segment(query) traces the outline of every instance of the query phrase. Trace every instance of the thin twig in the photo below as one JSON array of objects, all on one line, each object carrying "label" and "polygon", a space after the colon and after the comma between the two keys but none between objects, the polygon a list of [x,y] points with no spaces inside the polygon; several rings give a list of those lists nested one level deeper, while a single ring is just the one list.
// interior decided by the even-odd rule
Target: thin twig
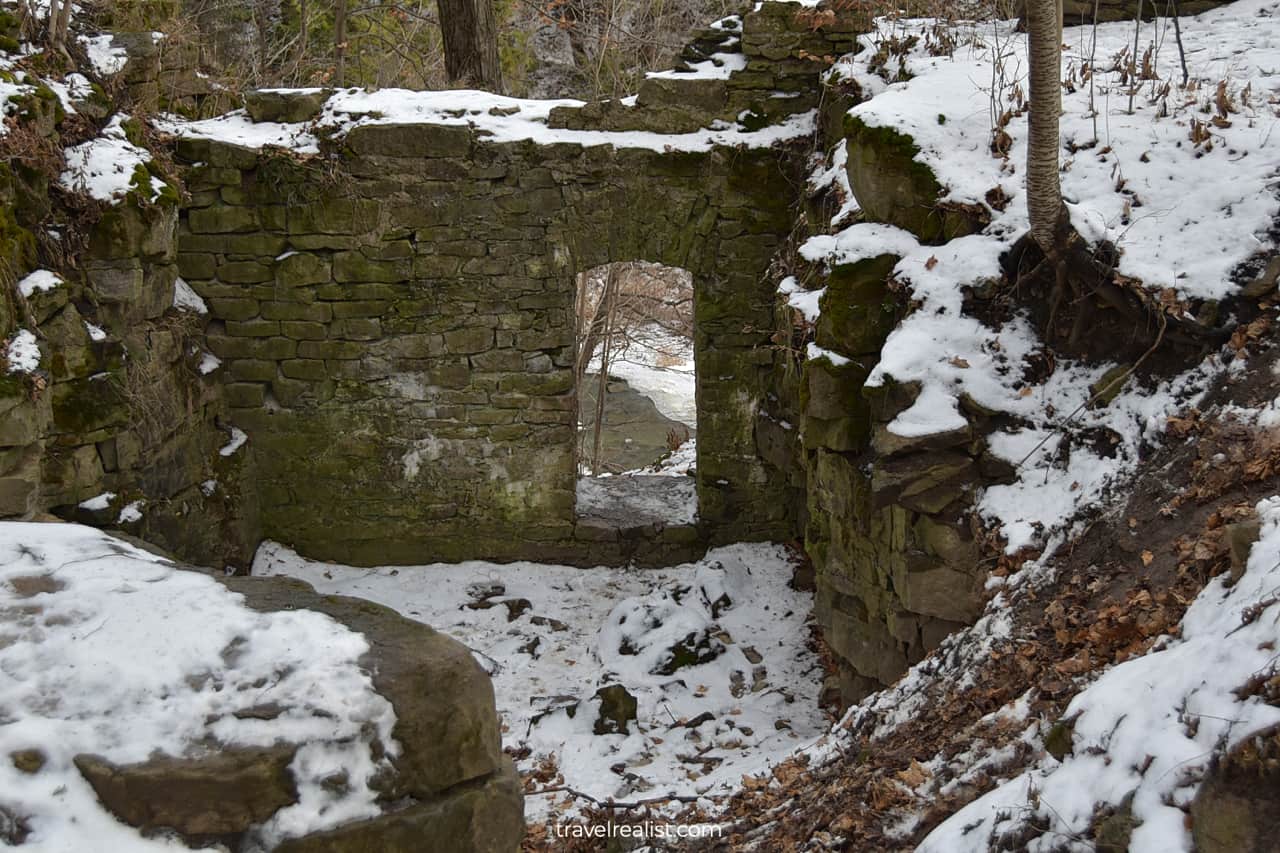
[{"label": "thin twig", "polygon": [[696,803],[702,800],[708,800],[717,802],[727,798],[723,795],[678,795],[674,794],[627,802],[615,801],[611,798],[603,800],[567,786],[557,786],[528,792],[528,795],[539,795],[557,793],[566,793],[573,797],[586,800],[598,806],[613,809],[631,810],[656,804],[673,802],[686,803]]}]

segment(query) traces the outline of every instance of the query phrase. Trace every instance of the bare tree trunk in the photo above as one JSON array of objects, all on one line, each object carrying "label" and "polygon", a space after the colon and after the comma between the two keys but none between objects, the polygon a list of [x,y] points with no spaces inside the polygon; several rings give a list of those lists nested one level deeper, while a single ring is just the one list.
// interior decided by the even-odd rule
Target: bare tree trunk
[{"label": "bare tree trunk", "polygon": [[497,45],[497,30],[492,0],[437,0],[447,74],[449,81],[501,93],[503,89],[501,68]]},{"label": "bare tree trunk", "polygon": [[1032,237],[1047,255],[1057,255],[1064,212],[1061,191],[1059,169],[1061,94],[1061,48],[1062,14],[1060,0],[1029,0],[1027,7],[1030,112],[1027,157],[1027,203]]},{"label": "bare tree trunk", "polygon": [[[579,349],[576,369],[578,381],[585,375],[590,362],[605,333],[609,318],[614,314],[619,286],[618,267],[611,264],[606,273],[606,277],[599,303],[583,334],[582,344]],[[585,315],[585,302],[586,283],[584,280],[580,302],[579,316]]]},{"label": "bare tree trunk", "polygon": [[[56,25],[59,14],[59,0],[49,0],[49,8],[46,32],[46,42],[51,47],[56,46],[55,37]],[[65,0],[69,4],[72,0]]]},{"label": "bare tree trunk", "polygon": [[610,364],[610,352],[614,323],[614,305],[611,301],[605,314],[602,357],[596,398],[592,462],[592,474],[598,476],[600,472],[600,465],[602,446],[602,430],[605,413],[605,402],[608,391],[608,372]]},{"label": "bare tree trunk", "polygon": [[347,43],[347,0],[338,0],[335,12],[335,85],[340,88],[345,86],[345,63]]},{"label": "bare tree trunk", "polygon": [[51,23],[54,27],[54,45],[59,48],[63,48],[65,44],[67,34],[69,30],[70,19],[72,10],[72,0],[64,0],[62,7],[58,13],[56,23],[52,21],[52,14],[51,17]]}]

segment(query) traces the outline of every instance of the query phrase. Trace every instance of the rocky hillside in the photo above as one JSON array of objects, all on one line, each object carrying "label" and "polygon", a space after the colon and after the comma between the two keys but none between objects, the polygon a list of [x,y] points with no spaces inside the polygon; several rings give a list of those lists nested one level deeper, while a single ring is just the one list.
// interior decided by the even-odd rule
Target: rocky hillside
[{"label": "rocky hillside", "polygon": [[[1027,237],[1025,35],[984,3],[920,19],[844,2],[761,2],[694,32],[673,69],[640,76],[636,96],[590,102],[394,89],[233,90],[177,32],[180,4],[81,9],[62,47],[0,10],[0,547],[0,702],[16,722],[0,729],[0,842],[83,846],[94,830],[150,850],[171,830],[186,844],[297,851],[450,844],[441,826],[461,827],[475,849],[511,849],[520,831],[515,776],[501,749],[490,672],[536,817],[526,848],[566,849],[553,829],[566,823],[653,817],[720,826],[722,849],[1262,851],[1270,848],[1280,759],[1280,361],[1276,348],[1280,2],[1214,0],[1136,25],[1137,3],[1105,2],[1098,26],[1066,28],[1060,177],[1083,275],[1061,280]],[[697,451],[680,462],[678,515],[592,511],[594,487],[577,483],[573,284],[578,271],[640,259],[685,268],[693,280]],[[281,578],[242,578],[250,567],[385,601],[410,619]],[[214,569],[196,572],[83,526],[108,527]],[[175,790],[229,804],[213,817],[181,809]],[[476,656],[421,624],[426,615],[477,645]],[[613,567],[582,584],[575,569],[529,559]],[[175,31],[151,31],[153,10]],[[112,715],[136,706],[135,727]],[[636,564],[662,567],[638,583]]]}]

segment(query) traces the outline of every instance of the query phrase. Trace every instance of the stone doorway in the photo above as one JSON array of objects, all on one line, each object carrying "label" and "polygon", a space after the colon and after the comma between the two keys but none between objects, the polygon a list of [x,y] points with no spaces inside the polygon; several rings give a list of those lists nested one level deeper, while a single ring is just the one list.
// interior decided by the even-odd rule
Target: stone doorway
[{"label": "stone doorway", "polygon": [[646,527],[693,526],[697,521],[696,456],[697,407],[694,361],[694,277],[685,269],[642,261],[603,264],[576,277],[575,310],[575,376],[578,405],[577,441],[575,451],[578,477],[577,516],[617,530]]}]

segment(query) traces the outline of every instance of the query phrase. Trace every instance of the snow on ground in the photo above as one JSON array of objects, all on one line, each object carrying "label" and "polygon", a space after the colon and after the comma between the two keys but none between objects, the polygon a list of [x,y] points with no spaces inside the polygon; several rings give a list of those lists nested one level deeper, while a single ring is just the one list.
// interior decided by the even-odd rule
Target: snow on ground
[{"label": "snow on ground", "polygon": [[63,82],[47,78],[44,82],[58,97],[65,111],[69,114],[76,114],[75,102],[84,100],[92,94],[92,84],[90,80],[81,74],[72,72],[66,75]]},{"label": "snow on ground", "polygon": [[[12,115],[19,109],[17,99],[29,95],[35,91],[35,86],[25,82],[11,82],[7,80],[0,80],[0,117]],[[0,137],[8,132],[8,124],[0,120]],[[25,81],[27,78],[25,72],[19,72],[15,75],[15,80]]]},{"label": "snow on ground", "polygon": [[117,113],[96,139],[68,148],[65,152],[67,168],[61,175],[60,183],[69,190],[85,192],[97,200],[116,203],[132,191],[143,189],[137,182],[144,174],[149,201],[154,201],[167,186],[163,181],[147,172],[146,167],[151,160],[150,152],[129,142],[123,125],[130,117]]},{"label": "snow on ground", "polygon": [[[691,525],[696,523],[698,506],[695,480],[691,477],[674,478],[669,468],[660,473],[630,472],[617,476],[579,477],[577,485],[577,516],[611,521],[621,528],[638,527],[648,524],[677,525]],[[671,460],[668,456],[660,465]]]},{"label": "snow on ground", "polygon": [[1185,613],[1179,637],[1166,639],[1156,650],[1113,667],[1073,699],[1063,718],[1075,718],[1071,752],[1061,762],[1047,755],[1029,769],[958,811],[931,833],[919,849],[928,853],[984,853],[1003,835],[1034,825],[1042,834],[1026,850],[1056,850],[1061,838],[1086,837],[1094,814],[1103,803],[1117,806],[1133,790],[1132,814],[1139,822],[1128,847],[1134,853],[1163,853],[1193,849],[1183,807],[1192,800],[1210,760],[1264,727],[1280,723],[1280,709],[1255,696],[1243,701],[1235,692],[1275,665],[1280,633],[1280,497],[1271,497],[1256,505],[1262,528],[1241,580],[1232,587],[1226,574],[1211,580]]},{"label": "snow on ground", "polygon": [[[670,70],[647,73],[645,77],[673,79],[727,79],[735,72],[746,70],[748,62],[746,57],[742,52],[714,53],[709,59],[689,64],[689,70]],[[736,39],[724,46],[729,47],[737,43]]]},{"label": "snow on ground", "polygon": [[[622,348],[611,353],[609,373],[626,381],[634,391],[652,400],[661,414],[695,429],[697,422],[693,343],[691,339],[668,331],[654,323],[631,334]],[[600,356],[596,355],[588,367],[588,372],[598,372],[601,364]]]},{"label": "snow on ground", "polygon": [[86,52],[95,73],[102,77],[110,77],[122,71],[128,61],[128,53],[123,47],[114,45],[114,39],[111,33],[93,36],[81,36],[80,41]]},{"label": "snow on ground", "polygon": [[[95,753],[116,764],[145,761],[156,753],[192,757],[218,745],[269,746],[278,739],[305,742],[290,768],[300,789],[300,803],[280,810],[260,831],[265,844],[378,812],[367,781],[378,768],[371,745],[375,737],[394,750],[392,705],[376,693],[357,661],[368,650],[364,638],[323,615],[303,610],[265,614],[250,610],[213,578],[178,568],[119,539],[80,525],[0,522],[0,709],[0,756],[37,748],[45,762],[34,775],[23,774],[8,760],[0,761],[0,786],[6,811],[25,818],[31,832],[22,850],[110,850],[116,853],[184,849],[161,837],[147,839],[106,812],[72,762],[79,753]],[[350,769],[350,793],[336,793],[322,779],[335,763]],[[276,719],[240,719],[235,714],[268,701],[288,709]]]},{"label": "snow on ground", "polygon": [[200,314],[208,314],[208,307],[205,302],[183,278],[177,277],[175,282],[173,306],[182,311]]},{"label": "snow on ground", "polygon": [[[1098,25],[1096,52],[1091,49],[1091,28],[1069,28],[1065,33],[1064,76],[1073,82],[1063,96],[1063,191],[1078,231],[1092,239],[1110,239],[1122,249],[1118,270],[1155,288],[1174,287],[1185,297],[1221,298],[1234,290],[1230,276],[1236,265],[1270,245],[1265,236],[1280,208],[1274,180],[1280,159],[1280,140],[1271,132],[1276,121],[1274,69],[1280,65],[1280,4],[1273,0],[1244,0],[1183,21],[1182,31],[1195,88],[1178,88],[1177,53],[1168,19],[1143,26],[1139,52],[1154,38],[1162,42],[1155,63],[1159,79],[1142,82],[1129,114],[1128,87],[1120,83],[1120,69],[1111,70],[1113,58],[1133,46],[1132,22]],[[1022,171],[1026,150],[1026,115],[1015,117],[1006,129],[1012,139],[1008,163],[990,154],[990,86],[994,54],[1002,55],[1006,81],[1000,108],[1017,109],[1008,94],[1016,84],[1025,89],[1025,35],[1013,31],[1013,21],[973,28],[979,44],[958,46],[953,57],[929,56],[925,36],[931,22],[880,22],[880,32],[861,38],[868,51],[888,37],[921,36],[904,61],[912,80],[889,85],[865,68],[866,53],[839,68],[876,96],[850,110],[862,122],[907,133],[921,150],[916,159],[930,167],[944,187],[944,200],[983,206],[995,215],[988,237],[1017,236],[1028,228]],[[1090,86],[1078,74],[1093,52],[1098,64],[1093,93],[1097,122],[1090,109]],[[1211,145],[1192,143],[1188,127],[1192,119],[1208,124]],[[1004,212],[991,210],[986,195],[998,185],[1010,201]],[[1212,122],[1218,84],[1231,111]]]},{"label": "snow on ground", "polygon": [[[977,500],[978,513],[998,525],[1006,538],[1006,550],[1011,554],[1026,546],[1043,545],[1050,535],[1079,519],[1082,509],[1103,504],[1137,468],[1144,446],[1160,441],[1169,417],[1196,405],[1228,370],[1215,354],[1191,370],[1147,388],[1131,381],[1111,402],[1103,406],[1082,408],[1105,373],[1105,368],[1062,367],[1026,398],[1053,408],[1026,410],[1024,425],[995,432],[989,438],[991,452],[1017,467],[1015,480],[1009,484],[988,486]],[[1106,442],[1067,441],[1092,435],[1106,435]],[[1064,428],[1064,420],[1075,411],[1075,418]]]},{"label": "snow on ground", "polygon": [[365,125],[413,123],[471,127],[491,142],[532,141],[539,144],[571,143],[585,146],[610,145],[620,148],[638,148],[656,151],[706,151],[718,146],[764,147],[809,136],[814,131],[816,116],[814,111],[790,117],[787,121],[751,132],[738,125],[718,122],[711,127],[691,133],[666,134],[643,131],[585,131],[550,128],[548,121],[552,108],[583,106],[582,101],[518,99],[475,90],[420,91],[389,89],[374,91],[350,89],[335,92],[325,104],[320,118],[316,122],[291,124],[253,123],[242,110],[211,119],[190,122],[172,115],[156,121],[157,128],[176,135],[219,140],[247,147],[282,146],[304,153],[318,152],[317,132],[340,136]]},{"label": "snow on ground", "polygon": [[36,292],[51,291],[64,282],[59,275],[48,270],[42,269],[33,272],[17,282],[17,289],[24,298],[31,298]]},{"label": "snow on ground", "polygon": [[[229,457],[235,453],[248,442],[248,435],[242,430],[237,427],[232,426],[230,430],[230,438],[227,444],[219,449],[219,454],[224,457]],[[208,362],[204,360],[201,364],[201,373],[211,372],[203,369]],[[216,368],[219,365],[212,365],[211,370]]]},{"label": "snow on ground", "polygon": [[[507,747],[518,755],[521,771],[532,771],[550,756],[557,764],[565,785],[599,798],[633,799],[672,793],[715,796],[735,789],[743,775],[764,772],[799,745],[824,733],[828,726],[817,706],[823,671],[805,642],[812,597],[789,588],[792,566],[783,547],[763,544],[735,545],[712,550],[699,562],[661,570],[581,569],[524,562],[502,565],[481,562],[415,567],[360,569],[310,561],[275,543],[265,543],[255,558],[253,574],[297,576],[325,593],[351,595],[385,604],[467,643],[492,673]],[[598,688],[621,682],[638,701],[638,723],[631,723],[627,734],[594,734]],[[538,821],[563,808],[553,795],[533,795],[526,799],[526,817]],[[715,658],[678,667],[667,650],[682,642],[693,658]]]}]

